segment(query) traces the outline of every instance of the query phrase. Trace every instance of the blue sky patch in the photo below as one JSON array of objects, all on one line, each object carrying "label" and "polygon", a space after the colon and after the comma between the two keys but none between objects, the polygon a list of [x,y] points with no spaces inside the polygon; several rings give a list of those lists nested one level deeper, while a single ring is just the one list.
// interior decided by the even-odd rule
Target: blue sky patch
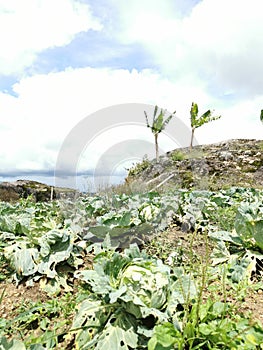
[{"label": "blue sky patch", "polygon": [[145,68],[154,68],[152,60],[146,49],[141,44],[125,45],[121,45],[113,39],[110,39],[99,32],[94,31],[90,31],[86,33],[81,33],[67,46],[48,49],[39,54],[34,64],[26,70],[29,72],[34,73],[48,73],[52,71],[61,71],[68,67],[77,68],[89,67],[96,68],[105,67],[119,69],[134,69],[141,70]]}]

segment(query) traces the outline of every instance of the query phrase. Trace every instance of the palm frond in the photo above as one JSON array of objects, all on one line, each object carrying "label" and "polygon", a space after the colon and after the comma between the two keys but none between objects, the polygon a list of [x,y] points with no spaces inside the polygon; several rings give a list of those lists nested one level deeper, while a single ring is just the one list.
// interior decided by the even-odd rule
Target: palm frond
[{"label": "palm frond", "polygon": [[164,122],[163,125],[163,130],[165,127],[170,121],[174,115],[174,113],[169,116],[167,118]]},{"label": "palm frond", "polygon": [[155,121],[158,109],[158,106],[156,105],[154,110],[153,119],[153,124]]},{"label": "palm frond", "polygon": [[148,122],[148,117],[146,111],[144,111],[145,116],[146,120],[147,127],[150,127],[149,120]]}]

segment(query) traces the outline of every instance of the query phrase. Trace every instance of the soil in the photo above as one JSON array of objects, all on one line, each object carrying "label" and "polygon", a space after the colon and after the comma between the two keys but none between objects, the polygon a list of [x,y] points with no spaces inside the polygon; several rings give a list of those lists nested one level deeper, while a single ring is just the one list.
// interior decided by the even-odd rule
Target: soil
[{"label": "soil", "polygon": [[27,304],[30,302],[44,302],[50,298],[39,288],[38,283],[31,287],[28,287],[22,284],[21,284],[16,287],[15,283],[9,282],[2,282],[0,285],[0,295],[2,295],[2,301],[0,305],[0,318],[13,319],[17,314],[17,309],[23,304]]}]

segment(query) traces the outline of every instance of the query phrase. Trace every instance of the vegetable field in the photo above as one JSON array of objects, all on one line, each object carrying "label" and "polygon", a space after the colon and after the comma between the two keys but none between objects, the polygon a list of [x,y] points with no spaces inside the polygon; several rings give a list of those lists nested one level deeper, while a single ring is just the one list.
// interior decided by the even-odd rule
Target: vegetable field
[{"label": "vegetable field", "polygon": [[14,204],[0,202],[0,349],[20,350],[67,349],[121,350],[136,349],[162,350],[177,349],[263,349],[263,233],[263,191],[250,188],[233,188],[217,191],[176,190],[168,194],[153,192],[128,195],[107,194],[81,197],[73,201],[55,201],[47,203],[34,203],[28,198]]}]

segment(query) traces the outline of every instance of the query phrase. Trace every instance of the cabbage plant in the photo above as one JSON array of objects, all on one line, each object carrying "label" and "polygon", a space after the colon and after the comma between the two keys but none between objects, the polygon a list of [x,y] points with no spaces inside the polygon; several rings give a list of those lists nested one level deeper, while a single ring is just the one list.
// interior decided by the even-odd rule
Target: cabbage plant
[{"label": "cabbage plant", "polygon": [[76,332],[76,349],[106,349],[110,348],[118,350],[139,348],[146,349],[148,341],[153,333],[154,326],[159,323],[167,322],[175,319],[176,308],[178,304],[187,302],[184,296],[188,295],[192,297],[196,296],[196,290],[188,276],[184,275],[182,269],[175,280],[168,266],[160,260],[154,259],[139,251],[138,246],[134,244],[120,253],[111,251],[99,253],[95,258],[93,270],[81,270],[75,276],[84,282],[88,291],[87,297],[79,304],[77,313],[73,321],[72,332]]}]

